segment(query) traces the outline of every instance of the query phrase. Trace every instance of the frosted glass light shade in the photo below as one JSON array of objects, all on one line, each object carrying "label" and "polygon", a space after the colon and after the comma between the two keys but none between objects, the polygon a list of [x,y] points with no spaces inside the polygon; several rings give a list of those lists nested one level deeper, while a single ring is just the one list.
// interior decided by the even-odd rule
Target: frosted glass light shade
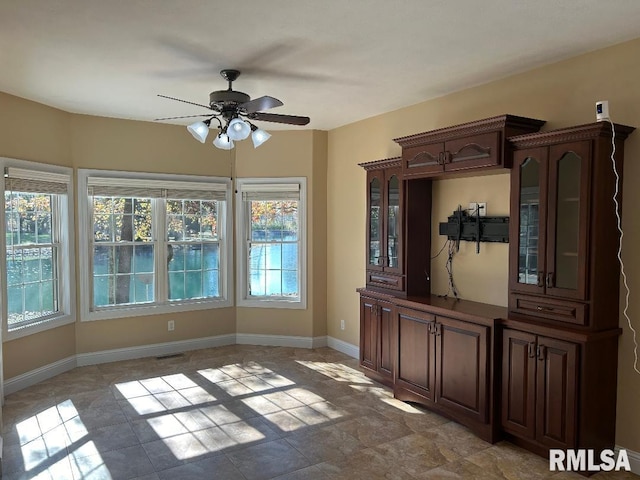
[{"label": "frosted glass light shade", "polygon": [[233,148],[234,148],[234,144],[227,134],[220,133],[216,138],[213,143],[215,147],[225,150],[229,150]]},{"label": "frosted glass light shade", "polygon": [[230,121],[227,130],[228,137],[232,140],[243,140],[247,138],[251,132],[251,128],[248,123],[237,117]]},{"label": "frosted glass light shade", "polygon": [[259,129],[256,129],[252,132],[251,137],[253,142],[254,148],[258,147],[268,140],[271,136],[272,135],[263,130],[258,128]]},{"label": "frosted glass light shade", "polygon": [[198,121],[188,126],[187,129],[193,136],[196,139],[202,143],[204,143],[209,132],[209,125],[203,121]]}]

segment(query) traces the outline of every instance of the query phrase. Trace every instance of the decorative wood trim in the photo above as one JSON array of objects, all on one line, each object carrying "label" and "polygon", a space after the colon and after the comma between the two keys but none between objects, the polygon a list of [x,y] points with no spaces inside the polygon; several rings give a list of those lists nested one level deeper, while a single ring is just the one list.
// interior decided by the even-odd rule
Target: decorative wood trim
[{"label": "decorative wood trim", "polygon": [[366,170],[372,170],[383,169],[391,167],[401,167],[401,163],[402,157],[394,157],[390,158],[361,163],[358,165]]},{"label": "decorative wood trim", "polygon": [[436,156],[428,152],[422,151],[410,159],[406,160],[406,166],[408,169],[413,168],[440,163],[440,156]]},{"label": "decorative wood trim", "polygon": [[538,130],[545,123],[544,121],[511,115],[503,115],[461,124],[456,126],[443,128],[403,137],[396,138],[393,140],[404,148],[429,143],[467,136],[490,132],[504,129],[507,127],[518,127]]},{"label": "decorative wood trim", "polygon": [[[611,137],[611,126],[609,122],[597,122],[595,123],[582,125],[546,132],[541,132],[515,136],[508,138],[508,142],[512,144],[515,148],[524,148],[542,146],[547,146],[555,141],[565,143],[575,141],[590,139],[600,136]],[[636,129],[633,127],[614,123],[615,127],[616,139],[623,140]]]}]

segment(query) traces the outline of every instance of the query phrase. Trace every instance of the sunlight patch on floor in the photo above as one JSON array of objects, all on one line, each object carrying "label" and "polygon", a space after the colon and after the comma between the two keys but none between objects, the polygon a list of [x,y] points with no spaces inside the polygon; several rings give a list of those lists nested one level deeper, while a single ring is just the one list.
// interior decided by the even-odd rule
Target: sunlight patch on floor
[{"label": "sunlight patch on floor", "polygon": [[16,431],[18,436],[23,465],[23,471],[28,473],[30,478],[40,479],[89,478],[111,479],[111,476],[93,442],[88,440],[88,432],[71,400],[66,400],[16,424]]},{"label": "sunlight patch on floor", "polygon": [[372,384],[373,382],[367,378],[360,372],[350,367],[339,363],[321,362],[307,361],[297,360],[297,363],[314,370],[334,380],[341,382],[361,384]]}]

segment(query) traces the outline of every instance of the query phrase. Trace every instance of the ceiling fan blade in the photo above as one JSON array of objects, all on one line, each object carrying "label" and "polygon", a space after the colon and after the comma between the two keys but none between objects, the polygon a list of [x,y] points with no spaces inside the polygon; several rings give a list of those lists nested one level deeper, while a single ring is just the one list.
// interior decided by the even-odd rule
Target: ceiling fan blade
[{"label": "ceiling fan blade", "polygon": [[176,119],[190,118],[197,117],[210,117],[212,113],[207,113],[209,114],[192,115],[184,116],[171,117],[157,118],[153,120],[155,121],[171,120]]},{"label": "ceiling fan blade", "polygon": [[248,113],[252,113],[277,107],[284,105],[281,101],[273,97],[267,96],[263,96],[252,100],[240,105],[238,107]]},{"label": "ceiling fan blade", "polygon": [[305,116],[301,116],[285,115],[275,114],[260,112],[255,112],[247,116],[251,119],[256,120],[279,123],[304,126],[310,122],[310,118]]},{"label": "ceiling fan blade", "polygon": [[157,96],[164,98],[173,100],[193,105],[202,107],[211,110],[211,107],[207,105],[192,102],[180,99],[159,94]]}]

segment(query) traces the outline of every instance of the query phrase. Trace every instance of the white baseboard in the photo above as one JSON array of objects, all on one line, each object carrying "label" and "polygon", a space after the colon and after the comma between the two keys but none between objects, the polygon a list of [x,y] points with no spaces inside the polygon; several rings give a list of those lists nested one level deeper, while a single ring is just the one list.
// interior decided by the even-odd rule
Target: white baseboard
[{"label": "white baseboard", "polygon": [[249,334],[229,334],[224,335],[180,341],[155,344],[87,353],[81,353],[38,368],[4,381],[4,394],[8,395],[48,379],[77,367],[141,358],[175,354],[193,350],[238,344],[251,345],[280,346],[299,348],[316,348],[328,346],[358,359],[358,347],[328,336],[310,337]]},{"label": "white baseboard", "polygon": [[126,360],[175,354],[188,351],[222,346],[235,344],[235,334],[224,335],[148,345],[86,353],[77,354],[77,362],[78,366],[85,366]]},{"label": "white baseboard", "polygon": [[333,349],[341,352],[347,355],[357,359],[359,358],[359,346],[348,343],[333,337],[327,336],[327,346]]},{"label": "white baseboard", "polygon": [[314,339],[319,337],[309,337],[293,336],[273,335],[251,334],[242,334],[238,333],[236,336],[236,343],[242,345],[252,345],[275,346],[291,347],[296,348],[314,348]]},{"label": "white baseboard", "polygon": [[8,395],[48,379],[65,372],[71,370],[77,366],[76,356],[74,355],[43,366],[4,381],[4,395]]},{"label": "white baseboard", "polygon": [[[631,450],[626,448],[626,451],[628,456],[631,469],[631,472],[637,475],[640,475],[640,453]],[[617,445],[615,447],[616,454],[621,449],[625,448]]]}]

